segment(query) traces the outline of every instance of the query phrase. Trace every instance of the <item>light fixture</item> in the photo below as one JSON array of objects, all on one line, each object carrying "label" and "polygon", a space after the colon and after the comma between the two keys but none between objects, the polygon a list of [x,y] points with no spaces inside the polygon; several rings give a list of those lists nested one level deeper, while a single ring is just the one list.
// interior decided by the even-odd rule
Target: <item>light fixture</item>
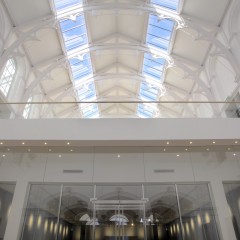
[{"label": "light fixture", "polygon": [[189,143],[192,144],[194,142],[190,141]]},{"label": "light fixture", "polygon": [[217,142],[213,141],[212,143],[215,144]]},{"label": "light fixture", "polygon": [[5,153],[4,155],[3,153],[2,157],[6,157]]},{"label": "light fixture", "polygon": [[25,142],[22,142],[22,145],[25,145]]},{"label": "light fixture", "polygon": [[70,152],[73,152],[73,149],[70,149]]},{"label": "light fixture", "polygon": [[117,157],[120,158],[121,157],[119,153]]},{"label": "light fixture", "polygon": [[206,150],[209,151],[211,149],[207,148]]},{"label": "light fixture", "polygon": [[166,144],[169,145],[170,143],[171,142],[167,141]]},{"label": "light fixture", "polygon": [[180,155],[178,154],[175,156],[180,157]]},{"label": "light fixture", "polygon": [[59,158],[63,157],[61,156],[63,155],[59,155]]},{"label": "light fixture", "polygon": [[235,141],[235,144],[238,144],[238,141]]},{"label": "light fixture", "polygon": [[49,149],[49,152],[53,151],[51,150],[53,149]]},{"label": "light fixture", "polygon": [[47,145],[47,142],[45,142],[44,145]]},{"label": "light fixture", "polygon": [[8,148],[7,151],[10,151],[10,148]]},{"label": "light fixture", "polygon": [[229,151],[232,149],[229,147],[228,150]]},{"label": "light fixture", "polygon": [[233,152],[233,156],[236,156],[238,154],[234,153]]},{"label": "light fixture", "polygon": [[166,149],[166,148],[164,148],[163,150],[165,153]]},{"label": "light fixture", "polygon": [[186,148],[185,151],[188,151],[188,148]]},{"label": "light fixture", "polygon": [[1,145],[3,145],[3,142],[0,142]]},{"label": "light fixture", "polygon": [[70,142],[67,142],[67,145],[70,145]]},{"label": "light fixture", "polygon": [[28,152],[32,151],[30,150],[32,149],[28,149]]}]

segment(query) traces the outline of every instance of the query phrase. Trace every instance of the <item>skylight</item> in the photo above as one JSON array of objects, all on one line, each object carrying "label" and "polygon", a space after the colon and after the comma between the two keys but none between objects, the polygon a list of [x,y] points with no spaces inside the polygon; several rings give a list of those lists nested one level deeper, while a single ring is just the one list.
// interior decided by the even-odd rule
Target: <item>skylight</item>
[{"label": "skylight", "polygon": [[[66,55],[68,56],[70,66],[73,80],[73,84],[76,90],[79,101],[89,102],[96,100],[96,96],[95,85],[93,80],[87,85],[83,85],[83,80],[92,76],[93,74],[90,53],[87,53],[83,55],[79,55],[78,52],[82,49],[88,47],[88,39],[84,14],[76,16],[70,16],[66,19],[59,20],[61,30],[65,46]],[[57,14],[60,12],[64,11],[66,12],[76,6],[82,4],[82,0],[54,0]],[[97,104],[88,104],[84,103],[80,105],[82,113],[83,118],[91,118],[99,116]]]},{"label": "skylight", "polygon": [[155,4],[168,9],[176,11],[178,10],[179,2],[179,0],[151,0],[151,3]]},{"label": "skylight", "polygon": [[[157,58],[149,53],[144,53],[143,68],[142,72],[147,81],[142,82],[140,88],[139,95],[142,100],[147,101],[156,101],[165,93],[165,89],[163,85],[163,77],[166,65],[166,60],[162,58]],[[150,14],[148,21],[148,27],[146,39],[146,43],[150,48],[154,48],[163,51],[169,52],[169,48],[175,23],[169,19],[160,19],[157,15]],[[152,104],[138,104],[138,117],[149,118],[156,116],[158,113],[158,109]],[[151,0],[151,3],[174,11],[178,11],[179,0]]]}]

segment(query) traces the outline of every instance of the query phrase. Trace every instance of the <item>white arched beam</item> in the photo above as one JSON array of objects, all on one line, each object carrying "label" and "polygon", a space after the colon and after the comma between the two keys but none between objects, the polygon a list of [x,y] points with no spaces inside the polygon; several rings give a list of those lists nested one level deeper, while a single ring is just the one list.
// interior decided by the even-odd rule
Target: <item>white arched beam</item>
[{"label": "white arched beam", "polygon": [[39,20],[31,29],[25,32],[20,31],[20,28],[13,28],[13,31],[17,31],[16,32],[18,36],[17,40],[12,43],[8,48],[4,49],[4,50],[0,58],[0,68],[4,66],[5,62],[10,58],[15,56],[14,54],[23,43],[27,41],[36,41],[38,40],[35,35],[40,29],[49,28],[54,28],[55,23],[56,21],[54,17],[54,16],[51,15],[50,17],[44,17],[44,18]]},{"label": "white arched beam", "polygon": [[146,2],[142,2],[141,4],[131,3],[124,3],[115,2],[111,3],[98,3],[100,4],[92,3],[84,4],[80,6],[76,6],[69,9],[70,8],[66,9],[68,10],[58,11],[57,19],[76,19],[76,16],[80,15],[84,13],[92,13],[97,14],[97,12],[106,11],[108,11],[108,14],[112,12],[112,14],[116,15],[116,11],[133,11],[138,13],[139,14],[143,13],[141,12],[146,12],[150,14],[158,15],[159,17],[163,19],[164,18],[171,19],[177,22],[178,26],[178,27],[182,27],[184,25],[184,21],[181,16],[180,17],[177,13],[167,9],[158,5],[151,4]]}]

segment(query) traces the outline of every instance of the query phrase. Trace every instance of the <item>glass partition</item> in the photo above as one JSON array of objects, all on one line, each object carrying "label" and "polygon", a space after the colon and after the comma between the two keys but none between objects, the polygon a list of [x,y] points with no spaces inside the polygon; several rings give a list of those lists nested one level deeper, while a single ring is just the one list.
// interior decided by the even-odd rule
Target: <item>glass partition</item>
[{"label": "glass partition", "polygon": [[145,185],[145,197],[149,200],[146,204],[146,219],[147,235],[147,239],[154,240],[156,239],[161,240],[173,239],[182,240],[182,237],[179,211],[176,190],[175,184],[167,185],[159,185]]},{"label": "glass partition", "polygon": [[43,240],[56,239],[57,232],[60,227],[58,215],[59,215],[60,198],[61,194],[61,185],[55,184],[45,184],[41,185],[31,185],[30,192],[26,211],[23,230],[22,235],[22,240]]},{"label": "glass partition", "polygon": [[219,240],[213,208],[208,187],[208,184],[151,184],[99,185],[55,184],[34,185],[31,186],[25,217],[21,240],[121,240],[196,240]]},{"label": "glass partition", "polygon": [[0,183],[0,239],[4,239],[4,236],[8,220],[9,214],[10,214],[12,201],[15,188],[15,184],[10,184]]},{"label": "glass partition", "polygon": [[236,236],[238,240],[240,239],[240,182],[238,183],[224,183],[224,188],[227,200],[229,207],[229,209],[233,224]]},{"label": "glass partition", "polygon": [[177,186],[178,192],[180,209],[181,213],[182,223],[182,229],[185,240],[190,240],[194,239],[199,240],[215,240],[219,239],[219,238],[216,226],[215,217],[209,191],[208,184],[186,184]]}]

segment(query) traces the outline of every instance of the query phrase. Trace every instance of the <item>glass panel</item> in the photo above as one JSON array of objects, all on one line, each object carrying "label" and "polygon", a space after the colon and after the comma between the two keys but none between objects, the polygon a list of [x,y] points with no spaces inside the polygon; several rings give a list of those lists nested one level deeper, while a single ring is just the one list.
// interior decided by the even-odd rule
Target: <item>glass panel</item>
[{"label": "glass panel", "polygon": [[194,239],[197,240],[218,240],[219,238],[216,226],[215,217],[209,191],[207,184],[193,184],[189,185],[178,185],[178,190],[180,207],[182,218],[183,230],[184,240],[190,240]]},{"label": "glass panel", "polygon": [[171,239],[182,240],[179,212],[176,193],[175,185],[145,185],[145,197],[149,199],[146,205],[147,234],[147,240],[153,240],[157,239],[160,240],[167,240]]},{"label": "glass panel", "polygon": [[164,50],[168,50],[169,45],[171,38],[174,25],[174,23],[172,20],[166,19],[161,20],[157,17],[159,16],[151,15],[150,14],[149,21],[147,36],[147,43],[156,47]]},{"label": "glass panel", "polygon": [[57,11],[65,10],[66,9],[70,7],[76,6],[77,5],[82,4],[82,0],[55,0],[55,6]]},{"label": "glass panel", "polygon": [[240,183],[224,183],[224,186],[225,192],[229,207],[229,210],[231,214],[233,224],[237,239],[239,240],[240,238]]},{"label": "glass panel", "polygon": [[178,9],[179,1],[180,0],[151,0],[151,3],[158,5],[162,7],[168,8],[168,9],[176,11]]},{"label": "glass panel", "polygon": [[[21,240],[43,240],[56,239],[56,236],[58,228],[58,216],[60,200],[61,185],[47,184],[49,185],[32,185],[30,190],[28,203],[27,206],[22,236]],[[59,232],[61,228],[61,225],[59,225]]]},{"label": "glass panel", "polygon": [[7,184],[1,183],[0,186],[0,239],[4,239],[4,236],[8,219],[11,210],[11,206],[14,192],[15,188],[15,184]]},{"label": "glass panel", "polygon": [[101,186],[97,186],[96,191],[96,197],[97,199],[112,200],[138,200],[142,198],[142,186],[140,185],[116,185],[118,186],[110,185],[103,185]]},{"label": "glass panel", "polygon": [[61,208],[59,224],[58,240],[67,239],[67,240],[86,239],[92,239],[92,224],[91,224],[93,217],[93,208],[90,199],[93,198],[93,186],[82,186],[66,185],[63,189],[63,193],[61,201]]},{"label": "glass panel", "polygon": [[101,206],[101,210],[96,207],[96,219],[95,223],[96,225],[95,236],[95,240],[103,240],[101,239],[110,240],[116,239],[121,240],[143,240],[144,238],[143,212],[143,208],[135,206],[115,205],[110,205],[106,204],[105,206]]},{"label": "glass panel", "polygon": [[109,240],[117,239],[128,240],[126,239],[133,240],[137,239],[142,240],[144,239],[144,227],[143,223],[144,213],[144,204],[141,200],[143,195],[142,194],[142,186],[132,186],[130,185],[126,186],[97,186],[96,191],[97,200],[95,206],[96,212],[95,225],[96,223],[95,238],[96,240],[100,240],[104,239]]},{"label": "glass panel", "polygon": [[13,80],[16,72],[16,64],[14,59],[9,59],[6,64],[3,71],[0,81],[0,89],[5,96],[7,96],[8,93]]}]

